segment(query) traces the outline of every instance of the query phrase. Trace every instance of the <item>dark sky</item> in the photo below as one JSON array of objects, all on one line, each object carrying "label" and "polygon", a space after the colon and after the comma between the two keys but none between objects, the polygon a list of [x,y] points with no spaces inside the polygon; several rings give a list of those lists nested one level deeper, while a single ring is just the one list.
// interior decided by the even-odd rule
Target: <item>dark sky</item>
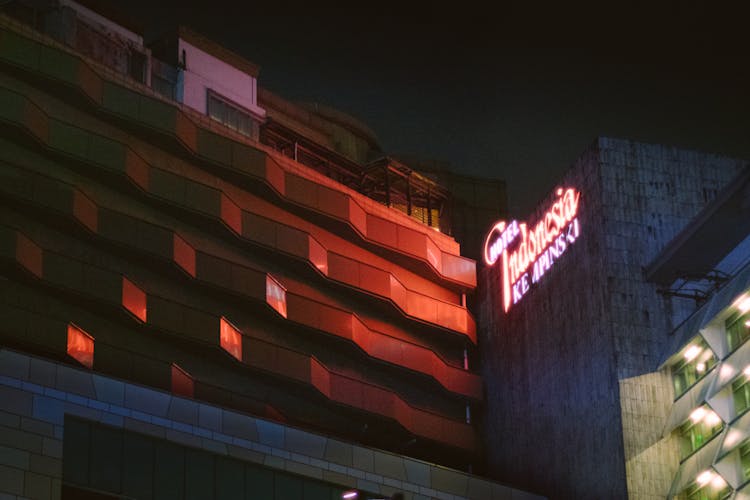
[{"label": "dark sky", "polygon": [[260,65],[260,84],[289,99],[322,102],[360,118],[376,132],[386,152],[411,154],[450,162],[454,170],[473,175],[507,179],[512,215],[523,217],[597,135],[613,135],[750,158],[750,61],[744,16],[692,1],[571,3],[558,1],[553,8],[538,2],[495,3],[496,7],[455,0],[445,7],[421,2],[341,3],[230,2],[225,0],[195,3],[134,0],[119,5],[154,33],[177,22],[186,24]]}]

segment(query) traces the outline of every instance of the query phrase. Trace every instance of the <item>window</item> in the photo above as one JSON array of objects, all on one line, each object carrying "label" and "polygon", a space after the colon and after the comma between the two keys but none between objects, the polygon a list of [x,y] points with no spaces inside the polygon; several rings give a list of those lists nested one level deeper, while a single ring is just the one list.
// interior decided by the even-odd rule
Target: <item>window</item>
[{"label": "window", "polygon": [[739,416],[750,408],[750,384],[748,378],[748,376],[743,373],[743,375],[732,383],[732,389],[735,411],[735,415]]},{"label": "window", "polygon": [[143,291],[127,279],[123,277],[122,280],[122,303],[123,307],[144,323],[147,321],[147,297],[144,291]]},{"label": "window", "polygon": [[208,91],[208,115],[213,119],[223,124],[229,128],[249,137],[257,137],[256,130],[257,126],[249,113],[240,107],[219,96],[213,92]]},{"label": "window", "polygon": [[287,317],[286,290],[279,282],[270,275],[267,275],[266,286],[266,300],[268,304],[284,317]]},{"label": "window", "polygon": [[715,485],[711,482],[701,487],[698,483],[692,485],[685,490],[681,494],[677,496],[677,500],[724,500],[730,498],[732,491],[724,480],[716,482],[720,484]]},{"label": "window", "polygon": [[675,392],[675,399],[683,394],[693,385],[710,371],[712,367],[716,364],[716,358],[713,352],[707,345],[702,337],[696,337],[692,342],[685,347],[681,353],[679,361],[672,366],[672,373]]},{"label": "window", "polygon": [[680,444],[680,456],[683,460],[700,448],[714,437],[723,427],[723,422],[719,416],[709,408],[704,405],[695,409],[691,414],[688,420],[679,428],[678,432]]},{"label": "window", "polygon": [[195,385],[193,377],[187,372],[175,363],[171,364],[171,388],[173,393],[190,398],[194,397],[195,389]]},{"label": "window", "polygon": [[93,367],[94,347],[94,338],[77,326],[71,323],[67,329],[67,353],[83,365],[90,369]]},{"label": "window", "polygon": [[735,350],[747,340],[750,335],[750,312],[746,312],[745,314],[736,314],[732,316],[727,320],[726,325],[727,338],[730,352]]},{"label": "window", "polygon": [[747,442],[741,446],[739,450],[740,456],[740,463],[742,472],[742,476],[744,480],[750,479],[750,442]]},{"label": "window", "polygon": [[238,360],[242,362],[242,336],[239,330],[227,320],[223,316],[220,320],[220,346],[226,351]]}]

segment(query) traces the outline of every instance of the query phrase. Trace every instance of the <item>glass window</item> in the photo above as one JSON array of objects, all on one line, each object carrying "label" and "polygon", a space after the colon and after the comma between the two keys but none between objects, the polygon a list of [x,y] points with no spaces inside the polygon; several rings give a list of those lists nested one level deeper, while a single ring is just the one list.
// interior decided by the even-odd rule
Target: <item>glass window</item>
[{"label": "glass window", "polygon": [[739,451],[740,455],[740,461],[742,473],[745,480],[750,479],[750,442],[747,442],[741,446]]},{"label": "glass window", "polygon": [[94,338],[77,326],[71,323],[67,328],[67,353],[83,365],[90,369],[93,367],[94,349]]},{"label": "glass window", "polygon": [[253,137],[254,128],[253,125],[253,120],[250,114],[246,112],[241,108],[232,104],[221,98],[212,92],[208,93],[208,115],[213,119],[223,124],[229,128],[249,137]]},{"label": "glass window", "polygon": [[705,406],[701,406],[693,411],[687,421],[679,428],[678,432],[680,444],[680,456],[683,460],[700,448],[714,437],[723,427],[723,422],[719,416],[709,408]]},{"label": "glass window", "polygon": [[727,338],[730,352],[735,350],[747,340],[750,335],[750,311],[744,314],[735,314],[727,320],[726,325]]},{"label": "glass window", "polygon": [[688,488],[681,494],[677,496],[677,500],[724,500],[730,498],[732,491],[726,482],[722,482],[718,487],[710,483],[703,486],[695,484]]},{"label": "glass window", "polygon": [[267,275],[266,286],[266,302],[284,317],[287,317],[286,289],[276,280],[271,275]]},{"label": "glass window", "polygon": [[750,384],[747,376],[743,374],[743,375],[732,383],[732,390],[735,410],[735,414],[739,415],[745,412],[750,406]]},{"label": "glass window", "polygon": [[226,351],[238,360],[242,362],[242,336],[239,330],[227,320],[222,317],[220,321],[220,346]]},{"label": "glass window", "polygon": [[195,389],[195,383],[193,377],[187,372],[175,363],[171,364],[171,388],[173,393],[187,397],[194,397]]},{"label": "glass window", "polygon": [[709,372],[716,363],[716,358],[713,352],[707,345],[702,337],[697,337],[682,350],[679,361],[672,366],[672,371],[675,394],[675,399],[683,394],[694,384]]}]

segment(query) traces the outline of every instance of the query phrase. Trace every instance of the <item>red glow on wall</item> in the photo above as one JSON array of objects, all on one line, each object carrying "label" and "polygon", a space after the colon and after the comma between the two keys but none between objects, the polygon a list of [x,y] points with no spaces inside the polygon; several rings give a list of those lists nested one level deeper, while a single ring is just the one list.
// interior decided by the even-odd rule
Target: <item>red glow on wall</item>
[{"label": "red glow on wall", "polygon": [[94,347],[94,338],[72,323],[67,327],[67,353],[84,366],[90,369],[93,367]]},{"label": "red glow on wall", "polygon": [[16,252],[16,258],[22,266],[37,277],[41,279],[43,270],[43,257],[41,248],[33,242],[20,233],[17,233]]},{"label": "red glow on wall", "polygon": [[193,377],[175,363],[171,364],[171,389],[173,393],[190,398],[194,397],[195,389],[195,385]]},{"label": "red glow on wall", "polygon": [[127,279],[123,277],[122,282],[122,306],[143,322],[147,322],[147,298],[145,292],[140,289]]},{"label": "red glow on wall", "polygon": [[242,362],[242,336],[239,330],[230,323],[229,321],[222,317],[220,321],[220,346],[226,351],[238,360]]},{"label": "red glow on wall", "polygon": [[272,307],[281,315],[286,318],[287,316],[286,289],[275,279],[271,276],[267,274],[266,281],[266,302]]},{"label": "red glow on wall", "polygon": [[503,307],[506,312],[529,291],[531,284],[538,282],[543,275],[576,239],[581,234],[577,216],[580,193],[572,188],[565,189],[559,188],[556,193],[557,198],[548,211],[543,214],[531,229],[526,223],[499,221],[490,231],[485,239],[484,258],[487,265],[492,265],[501,258],[502,264],[502,281]]}]

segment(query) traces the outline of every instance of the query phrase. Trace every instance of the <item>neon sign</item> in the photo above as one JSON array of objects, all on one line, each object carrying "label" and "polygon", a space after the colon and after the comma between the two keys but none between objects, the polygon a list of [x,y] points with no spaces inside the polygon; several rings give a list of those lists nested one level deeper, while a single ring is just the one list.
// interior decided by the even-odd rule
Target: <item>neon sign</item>
[{"label": "neon sign", "polygon": [[506,312],[523,298],[529,290],[532,283],[537,283],[567,249],[571,245],[576,241],[580,233],[580,228],[577,216],[580,193],[573,188],[564,189],[560,188],[556,192],[557,198],[549,209],[532,227],[514,220],[508,223],[501,221],[495,224],[486,237],[484,248],[484,259],[487,265],[494,265],[500,258],[502,262],[502,275],[503,307]]}]

